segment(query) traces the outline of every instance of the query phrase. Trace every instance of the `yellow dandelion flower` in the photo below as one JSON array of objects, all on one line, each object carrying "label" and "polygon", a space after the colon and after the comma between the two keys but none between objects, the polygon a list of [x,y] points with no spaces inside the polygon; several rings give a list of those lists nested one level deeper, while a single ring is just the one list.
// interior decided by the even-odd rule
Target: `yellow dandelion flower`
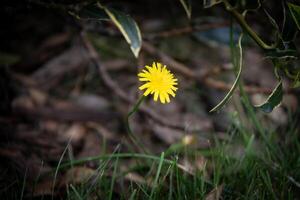
[{"label": "yellow dandelion flower", "polygon": [[161,103],[169,103],[170,101],[169,95],[175,97],[175,92],[178,88],[174,86],[178,84],[177,80],[174,76],[166,67],[166,65],[162,65],[162,64],[157,62],[157,63],[153,62],[152,67],[146,65],[142,72],[138,74],[139,80],[146,83],[139,87],[140,91],[141,90],[147,89],[144,91],[144,96],[148,96],[150,94],[154,94],[154,101],[157,101],[159,96],[159,98]]}]

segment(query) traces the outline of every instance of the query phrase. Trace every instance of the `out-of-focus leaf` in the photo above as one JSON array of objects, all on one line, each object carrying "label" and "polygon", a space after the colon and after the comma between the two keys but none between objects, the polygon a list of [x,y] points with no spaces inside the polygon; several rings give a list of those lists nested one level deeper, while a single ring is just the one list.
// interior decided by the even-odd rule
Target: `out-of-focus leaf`
[{"label": "out-of-focus leaf", "polygon": [[34,197],[38,197],[50,195],[53,195],[53,191],[52,188],[53,184],[53,180],[43,180],[45,181],[41,181],[37,182],[33,190],[32,196]]},{"label": "out-of-focus leaf", "polygon": [[[298,30],[294,22],[290,13],[291,12],[284,12],[285,16],[285,18],[282,31],[280,29],[277,22],[275,20],[267,11],[268,10],[264,10],[270,22],[276,30],[277,38],[277,47],[276,49],[268,50],[266,53],[266,57],[272,59],[279,59],[285,61],[292,59],[297,59],[298,57],[299,56],[294,43],[293,41]],[[283,9],[287,9],[286,8],[285,4],[281,4],[283,5]]]},{"label": "out-of-focus leaf", "polygon": [[282,33],[281,32],[277,23],[271,15],[265,10],[265,12],[270,22],[276,30],[277,32],[277,47],[278,48],[269,50],[265,53],[267,58],[276,59],[281,59],[285,60],[290,59],[297,59],[298,55],[298,53],[295,47],[293,40],[295,35],[297,31],[297,29],[292,21],[292,23],[288,20],[292,20],[291,17],[289,13],[285,14],[286,16],[286,20],[285,20]]},{"label": "out-of-focus leaf", "polygon": [[205,0],[203,1],[204,5],[204,8],[208,8],[215,5],[216,4],[220,3],[223,1],[221,0]]},{"label": "out-of-focus leaf", "polygon": [[69,169],[66,173],[64,177],[61,181],[61,185],[67,185],[71,184],[75,185],[76,184],[80,184],[85,183],[90,179],[96,174],[95,170],[85,167],[74,167],[70,169]]},{"label": "out-of-focus leaf", "polygon": [[293,83],[293,86],[291,87],[295,88],[299,88],[300,86],[300,72],[298,72],[296,77]]},{"label": "out-of-focus leaf", "polygon": [[254,106],[260,109],[264,112],[269,113],[273,111],[273,109],[281,103],[283,95],[282,82],[281,80],[276,87],[265,102],[264,103],[260,105],[258,105]]},{"label": "out-of-focus leaf", "polygon": [[278,30],[279,30],[279,27],[277,23],[273,17],[267,12],[268,11],[264,9],[264,11],[268,18],[270,22],[273,26],[275,28]]},{"label": "out-of-focus leaf", "polygon": [[256,11],[261,7],[261,3],[260,0],[253,0],[249,1],[245,0],[247,1],[237,1],[238,4],[242,4],[241,5],[244,10],[251,11]]},{"label": "out-of-focus leaf", "polygon": [[279,49],[273,49],[275,50],[271,50],[266,53],[266,57],[268,58],[275,59],[297,59],[298,55],[298,52],[296,50],[292,49],[281,50]]},{"label": "out-of-focus leaf", "polygon": [[294,85],[293,83],[293,88],[299,88],[300,86],[300,81],[298,80],[299,81],[295,81]]},{"label": "out-of-focus leaf", "polygon": [[4,53],[5,52],[0,52],[0,65],[12,65],[16,63],[20,60],[20,56],[12,54]]},{"label": "out-of-focus leaf", "polygon": [[190,19],[191,17],[192,9],[190,0],[179,0],[183,7],[186,13],[188,18]]},{"label": "out-of-focus leaf", "polygon": [[111,20],[117,27],[125,38],[131,49],[135,57],[139,57],[138,56],[141,46],[142,41],[141,37],[141,33],[137,24],[130,16],[122,12],[109,8],[105,7],[100,4],[91,4],[83,8],[77,13],[69,13],[72,15],[77,18],[82,19],[106,20]]},{"label": "out-of-focus leaf", "polygon": [[86,19],[103,20],[110,20],[110,19],[104,10],[95,4],[91,4],[82,8],[77,14],[71,13],[70,14],[80,19]]},{"label": "out-of-focus leaf", "polygon": [[299,30],[300,30],[300,6],[290,3],[288,3],[288,6],[292,15],[293,18]]},{"label": "out-of-focus leaf", "polygon": [[296,35],[298,31],[298,29],[297,25],[294,21],[292,14],[289,10],[288,6],[284,6],[283,8],[285,12],[283,13],[285,14],[284,19],[285,19],[284,22],[281,35],[284,42],[285,41],[290,41],[294,40]]},{"label": "out-of-focus leaf", "polygon": [[238,59],[239,60],[237,68],[238,68],[238,71],[237,76],[230,90],[220,103],[214,107],[214,108],[210,110],[210,112],[214,112],[217,111],[223,107],[228,101],[231,97],[235,89],[238,84],[240,77],[242,69],[242,48],[241,44],[242,38],[243,35],[241,34],[239,38],[238,47],[239,50]]},{"label": "out-of-focus leaf", "polygon": [[130,16],[123,13],[119,11],[105,7],[103,7],[104,10],[120,31],[125,38],[131,49],[136,58],[137,57],[141,48],[142,39],[141,38],[141,33],[139,28],[137,24]]}]

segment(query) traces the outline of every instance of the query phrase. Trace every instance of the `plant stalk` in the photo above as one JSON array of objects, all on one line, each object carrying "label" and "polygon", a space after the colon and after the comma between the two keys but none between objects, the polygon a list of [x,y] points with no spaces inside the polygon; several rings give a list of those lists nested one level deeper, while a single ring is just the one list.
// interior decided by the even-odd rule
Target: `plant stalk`
[{"label": "plant stalk", "polygon": [[129,120],[132,115],[136,112],[137,112],[139,107],[146,97],[147,96],[142,95],[137,102],[130,111],[127,115],[126,120],[126,125],[127,133],[129,134],[130,138],[133,142],[138,148],[143,148],[141,149],[145,152],[147,152],[144,148],[143,146],[145,146],[138,143],[140,143],[135,136],[132,131],[130,127],[130,125]]},{"label": "plant stalk", "polygon": [[243,30],[247,32],[254,41],[262,48],[266,50],[274,49],[276,45],[270,45],[266,44],[248,24],[245,19],[243,15],[241,14],[228,3],[227,0],[222,1],[224,2],[226,10],[230,12],[231,14],[237,21],[243,29]]}]

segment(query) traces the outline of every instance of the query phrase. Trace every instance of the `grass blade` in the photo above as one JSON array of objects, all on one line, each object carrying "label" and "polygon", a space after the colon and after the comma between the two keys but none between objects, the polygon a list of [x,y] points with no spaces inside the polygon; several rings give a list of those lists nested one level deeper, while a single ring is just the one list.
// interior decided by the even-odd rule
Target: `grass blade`
[{"label": "grass blade", "polygon": [[241,34],[239,38],[238,46],[239,50],[239,56],[238,71],[237,76],[231,88],[227,94],[226,95],[221,102],[208,112],[214,112],[220,110],[228,101],[231,97],[238,84],[240,77],[242,69],[242,50],[241,43],[243,34]]},{"label": "grass blade", "polygon": [[108,200],[109,198],[111,200],[112,198],[113,191],[115,179],[116,179],[117,168],[118,166],[119,157],[117,157],[117,158],[114,165],[114,171],[113,172],[111,184],[110,189],[109,196]]},{"label": "grass blade", "polygon": [[161,153],[158,169],[155,177],[154,184],[153,183],[154,187],[153,187],[150,195],[150,199],[152,199],[152,197],[155,191],[158,181],[159,177],[162,167],[162,166],[164,159],[164,152],[162,152],[162,155]]}]

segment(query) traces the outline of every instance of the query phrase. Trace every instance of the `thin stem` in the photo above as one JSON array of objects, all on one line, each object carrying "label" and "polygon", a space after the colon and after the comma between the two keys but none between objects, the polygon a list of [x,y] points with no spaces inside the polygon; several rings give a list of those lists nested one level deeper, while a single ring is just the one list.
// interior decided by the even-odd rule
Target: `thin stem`
[{"label": "thin stem", "polygon": [[[134,106],[128,114],[127,117],[127,122],[130,122],[129,121],[130,116],[136,112],[143,101],[146,97],[147,96],[142,95]],[[126,123],[128,124],[130,123],[128,123]]]},{"label": "thin stem", "polygon": [[237,21],[244,30],[245,31],[249,34],[256,43],[262,48],[266,50],[274,49],[276,45],[270,45],[266,44],[248,24],[245,19],[243,15],[241,14],[228,3],[227,0],[222,1],[224,2],[226,10],[230,12],[232,15]]},{"label": "thin stem", "polygon": [[146,152],[147,152],[143,146],[145,145],[139,145],[140,143],[135,136],[132,131],[130,127],[130,125],[129,120],[132,115],[136,112],[137,112],[139,107],[146,97],[147,96],[142,95],[137,102],[130,111],[127,115],[126,122],[126,128],[128,133],[130,137],[130,138],[137,147],[142,148],[143,151]]}]

